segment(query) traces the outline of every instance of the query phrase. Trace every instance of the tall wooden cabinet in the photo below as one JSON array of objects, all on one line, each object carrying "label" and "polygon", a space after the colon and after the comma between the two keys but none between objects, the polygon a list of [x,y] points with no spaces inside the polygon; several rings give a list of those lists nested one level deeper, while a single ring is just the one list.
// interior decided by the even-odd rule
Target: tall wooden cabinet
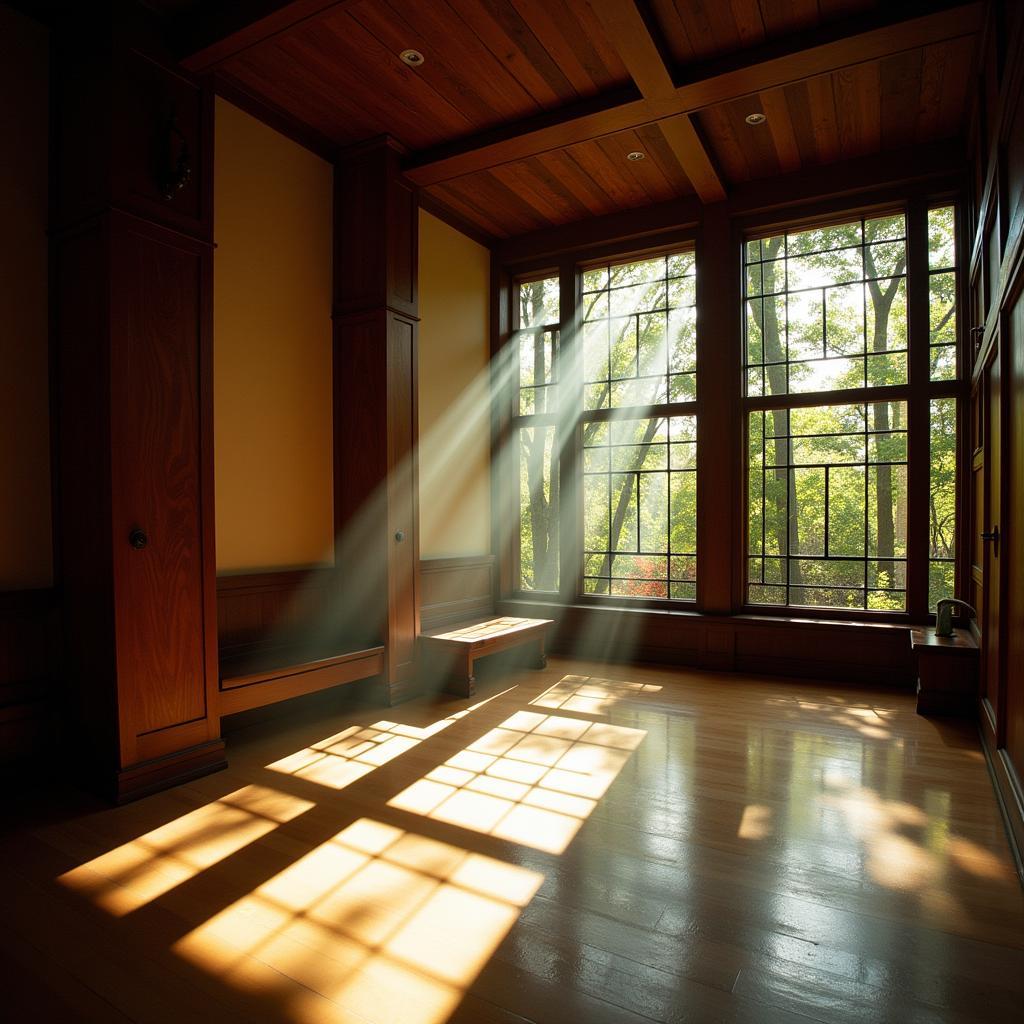
[{"label": "tall wooden cabinet", "polygon": [[212,504],[212,385],[211,376],[212,198],[210,166],[213,98],[196,83],[154,57],[145,25],[99,17],[90,4],[88,19],[60,24],[55,32],[55,179],[52,235],[57,550],[65,623],[65,665],[73,729],[101,788],[118,799],[127,799],[224,765],[215,699],[217,681],[215,579]]},{"label": "tall wooden cabinet", "polygon": [[418,626],[417,435],[416,371],[418,318],[417,268],[418,202],[415,189],[401,177],[398,151],[388,139],[381,139],[347,152],[335,168],[334,344],[334,412],[336,571],[335,626],[355,648],[384,644],[386,696],[392,704],[413,694]]}]

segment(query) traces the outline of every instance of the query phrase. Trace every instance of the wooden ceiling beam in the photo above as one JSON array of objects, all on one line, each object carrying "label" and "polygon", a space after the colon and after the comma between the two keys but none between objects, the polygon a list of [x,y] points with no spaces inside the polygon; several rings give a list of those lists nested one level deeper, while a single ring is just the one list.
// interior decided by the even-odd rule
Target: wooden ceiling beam
[{"label": "wooden ceiling beam", "polygon": [[663,97],[641,99],[555,114],[511,125],[418,154],[406,165],[405,176],[420,186],[431,185],[610,134],[656,122],[665,130],[664,123],[721,103],[918,48],[978,33],[986,6],[981,2],[958,3],[935,0],[909,16],[905,7],[889,5],[874,14],[796,34],[758,48],[689,66],[684,80],[676,79],[671,93]]},{"label": "wooden ceiling beam", "polygon": [[[672,101],[676,88],[666,59],[647,20],[633,0],[590,0],[590,4],[644,99],[648,101]],[[659,126],[669,146],[701,200],[707,204],[725,199],[725,190],[721,178],[688,113],[681,113],[674,117],[663,120]]]}]

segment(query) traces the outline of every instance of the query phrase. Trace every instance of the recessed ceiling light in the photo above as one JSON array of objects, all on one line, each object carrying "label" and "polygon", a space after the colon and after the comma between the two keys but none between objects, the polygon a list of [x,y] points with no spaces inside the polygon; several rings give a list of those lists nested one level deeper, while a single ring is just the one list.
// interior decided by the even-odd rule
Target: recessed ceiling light
[{"label": "recessed ceiling light", "polygon": [[627,154],[627,159],[630,161],[639,161],[645,159],[645,153],[638,151],[632,151]]},{"label": "recessed ceiling light", "polygon": [[422,65],[425,61],[423,54],[415,49],[405,49],[399,55],[401,60],[410,66],[417,67]]},{"label": "recessed ceiling light", "polygon": [[756,112],[747,115],[745,118],[746,123],[750,125],[759,125],[765,123],[768,117],[762,112]]}]

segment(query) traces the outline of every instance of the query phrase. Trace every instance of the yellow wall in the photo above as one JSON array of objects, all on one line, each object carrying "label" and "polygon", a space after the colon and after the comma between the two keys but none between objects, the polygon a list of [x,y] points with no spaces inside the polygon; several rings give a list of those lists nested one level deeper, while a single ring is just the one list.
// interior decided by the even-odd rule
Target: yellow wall
[{"label": "yellow wall", "polygon": [[420,541],[422,558],[489,553],[490,549],[490,501],[489,456],[490,437],[488,368],[489,356],[489,250],[422,210],[419,225],[419,296],[420,312],[418,401],[419,405]]},{"label": "yellow wall", "polygon": [[214,307],[216,516],[217,570],[227,572],[321,564],[333,560],[332,384],[331,379],[332,168],[328,163],[218,97],[216,106]]},{"label": "yellow wall", "polygon": [[0,4],[0,160],[0,418],[0,590],[46,587],[52,583],[52,551],[49,444],[47,267],[48,115],[48,34],[41,25]]}]

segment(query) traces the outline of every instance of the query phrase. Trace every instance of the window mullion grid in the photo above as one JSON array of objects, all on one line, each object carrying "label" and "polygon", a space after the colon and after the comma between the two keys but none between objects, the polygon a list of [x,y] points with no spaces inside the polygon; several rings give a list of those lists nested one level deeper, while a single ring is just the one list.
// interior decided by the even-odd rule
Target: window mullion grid
[{"label": "window mullion grid", "polygon": [[928,513],[930,489],[930,354],[928,236],[928,202],[919,197],[909,204],[907,216],[907,290],[909,395],[907,401],[907,560],[906,564],[907,610],[913,620],[922,622],[928,614]]}]

